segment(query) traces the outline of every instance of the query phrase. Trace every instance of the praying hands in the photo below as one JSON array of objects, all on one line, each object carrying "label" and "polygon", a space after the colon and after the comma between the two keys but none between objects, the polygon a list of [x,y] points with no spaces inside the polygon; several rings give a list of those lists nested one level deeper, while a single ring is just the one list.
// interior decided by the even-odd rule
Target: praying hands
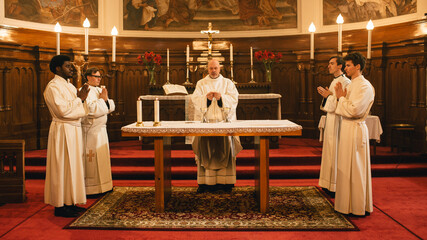
[{"label": "praying hands", "polygon": [[218,92],[209,92],[209,94],[208,92],[206,96],[211,102],[214,97],[216,100],[220,100],[221,98],[221,94]]},{"label": "praying hands", "polygon": [[335,92],[337,100],[338,99],[343,96],[344,97],[346,97],[347,93],[347,89],[342,90],[344,89],[342,89],[342,84],[339,82],[338,82],[335,87]]},{"label": "praying hands", "polygon": [[330,95],[332,95],[332,93],[327,86],[326,89],[320,86],[317,89],[318,93],[321,95],[322,95],[323,98],[326,98]]}]

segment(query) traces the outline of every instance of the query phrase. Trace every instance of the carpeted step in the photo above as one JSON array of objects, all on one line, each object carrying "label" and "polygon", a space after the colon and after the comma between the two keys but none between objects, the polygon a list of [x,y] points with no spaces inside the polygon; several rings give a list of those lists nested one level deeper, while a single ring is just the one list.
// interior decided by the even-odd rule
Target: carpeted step
[{"label": "carpeted step", "polygon": [[[425,176],[427,172],[427,163],[403,163],[399,164],[374,164],[371,168],[373,177],[408,176]],[[283,179],[306,178],[319,178],[320,165],[294,165],[292,166],[270,166],[270,179]],[[112,171],[113,179],[128,179],[149,180],[154,179],[154,167],[150,166],[113,166]],[[196,179],[197,173],[197,169],[195,165],[191,166],[176,166],[172,167],[172,178],[177,180],[184,179]],[[33,179],[45,179],[45,166],[27,166],[25,170],[26,172],[26,178]],[[254,179],[254,173],[255,171],[253,166],[238,166],[236,168],[238,179]]]}]

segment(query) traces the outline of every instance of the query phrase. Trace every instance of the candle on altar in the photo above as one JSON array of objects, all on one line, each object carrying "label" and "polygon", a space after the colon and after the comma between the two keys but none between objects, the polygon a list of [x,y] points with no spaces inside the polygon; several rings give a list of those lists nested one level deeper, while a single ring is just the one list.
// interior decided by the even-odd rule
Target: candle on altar
[{"label": "candle on altar", "polygon": [[118,31],[116,27],[114,26],[112,29],[111,33],[112,37],[112,62],[115,62],[116,60],[116,36],[118,35]]},{"label": "candle on altar", "polygon": [[342,52],[342,25],[344,22],[344,20],[341,14],[338,15],[340,16],[338,16],[336,21],[338,25],[338,52]]},{"label": "candle on altar", "polygon": [[137,107],[137,123],[141,123],[142,121],[142,100],[138,98],[137,103],[136,101]]},{"label": "candle on altar", "polygon": [[169,48],[167,48],[167,81],[169,81]]},{"label": "candle on altar", "polygon": [[313,22],[312,22],[309,27],[310,37],[310,59],[314,59],[314,33],[316,30],[316,28]]},{"label": "candle on altar", "polygon": [[190,50],[189,45],[187,45],[186,52],[186,57],[187,67],[186,76],[188,80],[189,77],[189,62],[190,56],[189,58],[190,54]]},{"label": "candle on altar", "polygon": [[366,27],[368,31],[368,38],[367,55],[367,59],[371,59],[371,49],[372,35],[372,31],[374,28],[374,26],[372,20],[369,20],[369,21]]},{"label": "candle on altar", "polygon": [[88,55],[88,50],[89,46],[88,48],[89,42],[89,31],[90,23],[88,19],[86,18],[83,24],[83,25],[85,32],[85,50],[84,54]]},{"label": "candle on altar", "polygon": [[158,98],[155,98],[154,105],[154,122],[159,122],[159,102]]},{"label": "candle on altar", "polygon": [[251,79],[253,79],[253,49],[254,48],[250,47],[250,53],[251,67]]},{"label": "candle on altar", "polygon": [[57,24],[55,26],[54,30],[56,33],[56,54],[59,55],[60,55],[60,33],[62,30],[62,28],[58,21]]},{"label": "candle on altar", "polygon": [[233,46],[234,45],[230,44],[230,61],[233,61]]}]

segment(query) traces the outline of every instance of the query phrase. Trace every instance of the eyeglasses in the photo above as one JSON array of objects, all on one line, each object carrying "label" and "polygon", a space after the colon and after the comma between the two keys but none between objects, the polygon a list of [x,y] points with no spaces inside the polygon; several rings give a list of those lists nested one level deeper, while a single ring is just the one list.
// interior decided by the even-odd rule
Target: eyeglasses
[{"label": "eyeglasses", "polygon": [[90,75],[90,76],[100,79],[102,78],[102,76],[94,75]]}]

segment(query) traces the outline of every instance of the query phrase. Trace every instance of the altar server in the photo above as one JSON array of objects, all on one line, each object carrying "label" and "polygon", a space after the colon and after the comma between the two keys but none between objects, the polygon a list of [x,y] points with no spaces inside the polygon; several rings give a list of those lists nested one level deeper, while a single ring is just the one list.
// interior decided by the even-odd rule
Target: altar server
[{"label": "altar server", "polygon": [[323,140],[322,157],[319,181],[319,186],[325,189],[328,194],[332,192],[331,196],[336,191],[337,159],[337,150],[339,139],[339,130],[341,122],[341,116],[335,114],[335,110],[337,105],[337,100],[334,88],[338,82],[340,82],[343,90],[351,81],[343,74],[345,63],[342,57],[338,56],[334,56],[329,59],[328,69],[330,74],[333,74],[334,78],[329,87],[324,88],[320,86],[316,89],[323,98],[320,108],[322,111],[326,112],[326,117],[323,135]]},{"label": "altar server", "polygon": [[[196,156],[197,170],[197,179],[199,186],[198,192],[202,192],[214,190],[220,190],[231,191],[236,181],[236,155],[242,148],[238,137],[229,137],[195,137],[192,146]],[[236,120],[236,110],[238,102],[238,92],[234,83],[229,79],[223,77],[220,73],[220,66],[218,60],[210,60],[208,64],[208,71],[209,75],[197,82],[196,88],[192,96],[192,100],[195,110],[195,120],[202,120],[205,114],[205,120],[212,122],[226,120],[222,114],[225,109],[229,109],[228,118],[232,120]]]},{"label": "altar server", "polygon": [[86,194],[91,195],[104,193],[111,190],[113,186],[112,181],[111,167],[110,158],[109,143],[106,126],[107,120],[107,115],[115,110],[115,105],[113,100],[108,98],[108,90],[103,86],[99,87],[100,83],[102,77],[98,68],[94,67],[88,69],[85,74],[90,91],[89,95],[85,101],[89,110],[89,114],[82,119],[84,150],[84,155],[83,155],[85,170],[85,178]]},{"label": "altar server", "polygon": [[82,157],[83,151],[83,147],[81,123],[81,118],[87,115],[88,111],[83,102],[87,98],[89,90],[88,86],[85,86],[79,91],[67,80],[72,77],[73,73],[72,65],[68,56],[58,55],[52,58],[49,65],[51,72],[55,74],[54,78],[48,83],[44,92],[44,98],[47,106],[52,117],[52,120],[49,131],[47,151],[46,173],[45,188],[45,203],[55,207],[54,216],[73,217],[78,216],[78,212],[84,211],[84,208],[76,206],[76,204],[86,204],[86,198]]},{"label": "altar server", "polygon": [[375,97],[374,89],[370,82],[364,78],[362,74],[365,64],[365,59],[359,52],[348,54],[344,59],[346,64],[345,71],[347,75],[351,78],[351,82],[343,92],[341,83],[337,83],[335,89],[338,102],[335,113],[342,116],[342,120],[339,137],[337,168],[337,180],[335,202],[335,210],[345,214],[352,214],[362,216],[373,211],[370,153],[368,129],[366,125],[365,120],[369,113]]}]

